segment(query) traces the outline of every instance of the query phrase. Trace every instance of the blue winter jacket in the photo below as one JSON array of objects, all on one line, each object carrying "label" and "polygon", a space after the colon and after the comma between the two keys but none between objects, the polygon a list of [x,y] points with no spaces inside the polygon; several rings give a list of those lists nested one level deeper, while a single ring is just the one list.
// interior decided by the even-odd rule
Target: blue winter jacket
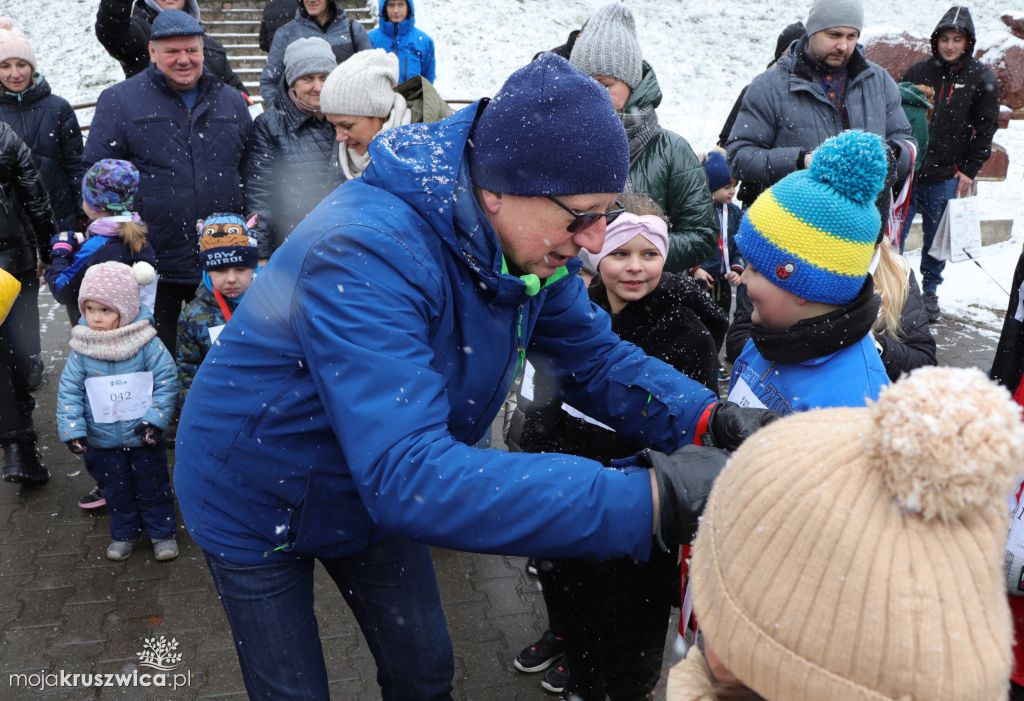
[{"label": "blue winter jacket", "polygon": [[403,82],[417,75],[422,75],[433,84],[435,78],[435,54],[434,43],[431,37],[421,30],[415,27],[415,16],[413,0],[407,0],[408,8],[408,17],[400,23],[387,21],[386,6],[387,0],[380,0],[379,9],[380,25],[368,33],[374,48],[379,48],[394,54],[398,57],[400,70],[399,83]]},{"label": "blue winter jacket", "polygon": [[692,442],[698,418],[717,398],[708,390],[612,334],[608,316],[591,303],[574,267],[530,298],[521,279],[504,273],[498,240],[475,199],[465,155],[479,102],[438,123],[410,125],[384,132],[370,144],[371,165],[361,178],[344,183],[314,209],[275,253],[199,369],[183,410],[177,435],[175,487],[187,527],[201,547],[238,563],[266,563],[288,551],[334,558],[359,551],[388,534],[468,551],[647,558],[651,539],[651,492],[647,471],[606,469],[594,461],[562,455],[529,455],[471,448],[491,425],[529,348],[565,363],[556,373],[574,406],[662,451]]},{"label": "blue winter jacket", "polygon": [[141,177],[134,208],[148,227],[147,239],[156,253],[162,281],[197,284],[201,278],[196,222],[215,212],[243,212],[241,169],[253,123],[244,99],[239,92],[205,70],[200,82],[198,100],[190,114],[179,94],[169,87],[162,73],[151,65],[140,73],[104,90],[100,95],[84,155],[85,168],[106,157],[131,161],[139,170]]},{"label": "blue winter jacket", "polygon": [[[729,399],[745,406],[763,406],[783,416],[816,408],[864,406],[868,399],[876,400],[882,387],[890,383],[872,337],[869,333],[860,342],[830,354],[797,363],[780,363],[768,360],[761,356],[752,340],[748,340],[734,364],[730,386]],[[757,398],[750,402],[750,394]]]},{"label": "blue winter jacket", "polygon": [[[141,436],[134,431],[144,422],[165,431],[176,409],[178,390],[177,369],[171,356],[159,338],[153,337],[133,357],[120,361],[109,361],[87,356],[71,349],[60,379],[57,396],[57,424],[60,441],[65,442],[86,436],[91,446],[102,448],[133,448],[142,446]],[[90,378],[141,372],[153,373],[153,393],[152,404],[142,419],[101,424],[94,421],[84,382]],[[146,319],[152,324],[154,318],[144,305],[135,320]],[[78,324],[87,325],[84,316]]]}]

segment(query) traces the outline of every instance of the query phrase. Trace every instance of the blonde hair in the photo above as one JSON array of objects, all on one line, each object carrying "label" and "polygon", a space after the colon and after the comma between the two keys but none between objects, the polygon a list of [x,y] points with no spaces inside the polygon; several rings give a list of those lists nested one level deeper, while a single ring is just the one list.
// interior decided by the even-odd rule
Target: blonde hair
[{"label": "blonde hair", "polygon": [[903,336],[901,317],[909,292],[909,266],[904,258],[893,249],[889,242],[884,241],[878,245],[879,255],[879,262],[872,276],[875,290],[881,296],[881,309],[872,329],[877,333],[885,333],[898,340]]},{"label": "blonde hair", "polygon": [[119,223],[119,233],[123,241],[126,248],[133,253],[137,253],[141,251],[146,244],[147,226],[141,222],[128,221]]},{"label": "blonde hair", "polygon": [[638,216],[652,215],[663,219],[668,224],[668,220],[663,210],[659,204],[643,193],[629,192],[622,194],[617,198],[624,208],[625,212]]}]

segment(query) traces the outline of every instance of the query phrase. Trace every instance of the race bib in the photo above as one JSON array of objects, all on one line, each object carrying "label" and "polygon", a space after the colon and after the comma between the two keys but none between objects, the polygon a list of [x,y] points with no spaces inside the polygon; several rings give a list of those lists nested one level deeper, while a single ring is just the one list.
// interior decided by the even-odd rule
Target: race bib
[{"label": "race bib", "polygon": [[153,375],[149,371],[89,378],[85,380],[85,386],[94,422],[102,424],[143,418],[153,403]]},{"label": "race bib", "polygon": [[756,395],[749,385],[745,381],[742,377],[738,377],[728,396],[728,401],[733,402],[742,407],[767,408]]},{"label": "race bib", "polygon": [[210,327],[209,326],[208,331],[210,338],[211,344],[215,344],[221,332],[225,328],[225,324],[216,326]]}]

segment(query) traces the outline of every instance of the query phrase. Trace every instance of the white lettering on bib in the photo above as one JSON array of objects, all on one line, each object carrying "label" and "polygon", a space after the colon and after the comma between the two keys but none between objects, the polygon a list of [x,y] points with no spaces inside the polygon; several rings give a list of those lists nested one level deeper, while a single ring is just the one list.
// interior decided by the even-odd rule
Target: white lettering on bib
[{"label": "white lettering on bib", "polygon": [[224,328],[225,324],[216,326],[210,327],[209,326],[208,331],[210,338],[211,344],[216,344],[218,338],[221,332]]},{"label": "white lettering on bib", "polygon": [[756,395],[749,385],[741,376],[736,381],[728,396],[728,401],[733,402],[742,407],[767,408]]},{"label": "white lettering on bib", "polygon": [[143,418],[152,405],[153,395],[153,372],[140,372],[89,378],[85,380],[85,386],[94,421],[103,424]]}]

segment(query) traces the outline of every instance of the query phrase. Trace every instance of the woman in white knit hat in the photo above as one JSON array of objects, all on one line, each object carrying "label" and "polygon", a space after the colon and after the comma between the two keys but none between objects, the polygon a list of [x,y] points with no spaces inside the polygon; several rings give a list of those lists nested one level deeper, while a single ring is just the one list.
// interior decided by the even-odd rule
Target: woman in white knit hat
[{"label": "woman in white knit hat", "polygon": [[370,163],[367,148],[378,132],[412,122],[412,115],[404,97],[393,90],[398,83],[399,69],[397,57],[381,49],[374,49],[357,53],[339,65],[329,74],[321,92],[321,108],[329,122],[334,125],[336,140],[339,144],[339,162],[346,179],[358,178]]}]

